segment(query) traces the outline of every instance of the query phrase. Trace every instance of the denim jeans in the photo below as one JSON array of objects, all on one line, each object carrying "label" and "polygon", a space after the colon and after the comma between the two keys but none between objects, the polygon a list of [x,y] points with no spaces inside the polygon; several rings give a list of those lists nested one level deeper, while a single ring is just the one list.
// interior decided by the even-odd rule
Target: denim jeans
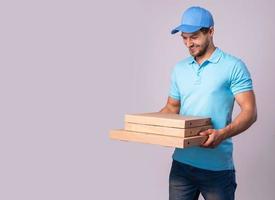
[{"label": "denim jeans", "polygon": [[200,193],[201,193],[205,200],[234,200],[234,195],[237,185],[235,179],[235,170],[231,170],[213,171],[202,169],[190,166],[177,161],[173,160],[169,178],[169,200],[197,200]]}]

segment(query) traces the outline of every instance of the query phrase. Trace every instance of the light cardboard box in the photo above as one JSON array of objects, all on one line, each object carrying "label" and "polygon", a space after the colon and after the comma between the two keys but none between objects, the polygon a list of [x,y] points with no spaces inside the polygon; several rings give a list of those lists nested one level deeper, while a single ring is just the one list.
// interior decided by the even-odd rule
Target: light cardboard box
[{"label": "light cardboard box", "polygon": [[162,135],[173,136],[185,138],[199,135],[199,133],[208,129],[210,129],[213,127],[210,125],[203,126],[188,128],[177,128],[161,126],[151,125],[142,124],[130,123],[126,122],[124,128],[125,130],[130,131],[148,133]]},{"label": "light cardboard box", "polygon": [[207,138],[207,136],[197,136],[185,138],[172,136],[161,135],[146,133],[127,131],[122,129],[119,129],[115,130],[111,130],[109,135],[111,139],[126,141],[138,142],[143,143],[152,144],[156,144],[164,146],[171,147],[184,148],[192,146],[197,146],[205,142]]},{"label": "light cardboard box", "polygon": [[168,127],[179,128],[189,128],[203,126],[210,125],[211,123],[211,119],[207,117],[186,116],[181,115],[177,114],[155,113],[144,113],[142,114],[126,114],[124,119],[125,123],[131,123],[140,124],[151,125]]}]

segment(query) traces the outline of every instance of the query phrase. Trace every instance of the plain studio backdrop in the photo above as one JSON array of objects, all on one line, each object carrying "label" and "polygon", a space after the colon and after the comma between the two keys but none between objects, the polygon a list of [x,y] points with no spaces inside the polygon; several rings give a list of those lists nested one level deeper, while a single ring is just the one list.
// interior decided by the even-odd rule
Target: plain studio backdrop
[{"label": "plain studio backdrop", "polygon": [[[258,108],[258,121],[246,132],[234,138],[234,158],[236,166],[238,186],[235,199],[249,200],[272,199],[275,195],[275,159],[274,155],[275,127],[274,63],[275,5],[274,1],[261,0],[225,1],[156,1],[135,0],[101,1],[66,0],[23,1],[1,1],[0,6],[0,141],[0,200],[105,200],[110,199],[133,200],[168,200],[168,179],[173,149],[161,146],[109,140],[108,135],[109,129],[123,128],[123,118],[125,113],[134,113],[159,111],[165,104],[168,97],[170,73],[176,63],[189,55],[179,35],[171,35],[170,30],[179,24],[182,11],[193,4],[208,8],[213,14],[215,22],[214,43],[226,52],[241,58],[247,65],[252,75]],[[234,117],[240,109],[235,104]]]}]

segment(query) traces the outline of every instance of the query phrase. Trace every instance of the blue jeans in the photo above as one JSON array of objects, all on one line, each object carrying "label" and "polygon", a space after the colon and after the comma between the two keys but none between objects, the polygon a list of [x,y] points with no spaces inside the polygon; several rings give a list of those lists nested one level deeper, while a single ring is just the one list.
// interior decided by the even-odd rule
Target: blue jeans
[{"label": "blue jeans", "polygon": [[206,170],[190,166],[177,161],[173,160],[169,178],[169,200],[197,200],[200,193],[201,193],[205,200],[234,200],[234,195],[237,185],[235,179],[235,170],[230,170],[214,171]]}]

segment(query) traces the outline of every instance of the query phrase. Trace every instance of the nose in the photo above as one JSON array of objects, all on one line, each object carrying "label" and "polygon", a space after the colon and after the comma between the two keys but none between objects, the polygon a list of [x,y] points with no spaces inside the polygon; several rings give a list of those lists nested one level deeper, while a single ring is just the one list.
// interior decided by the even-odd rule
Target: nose
[{"label": "nose", "polygon": [[189,38],[187,38],[185,42],[187,47],[189,48],[189,47],[193,46],[193,41]]}]

